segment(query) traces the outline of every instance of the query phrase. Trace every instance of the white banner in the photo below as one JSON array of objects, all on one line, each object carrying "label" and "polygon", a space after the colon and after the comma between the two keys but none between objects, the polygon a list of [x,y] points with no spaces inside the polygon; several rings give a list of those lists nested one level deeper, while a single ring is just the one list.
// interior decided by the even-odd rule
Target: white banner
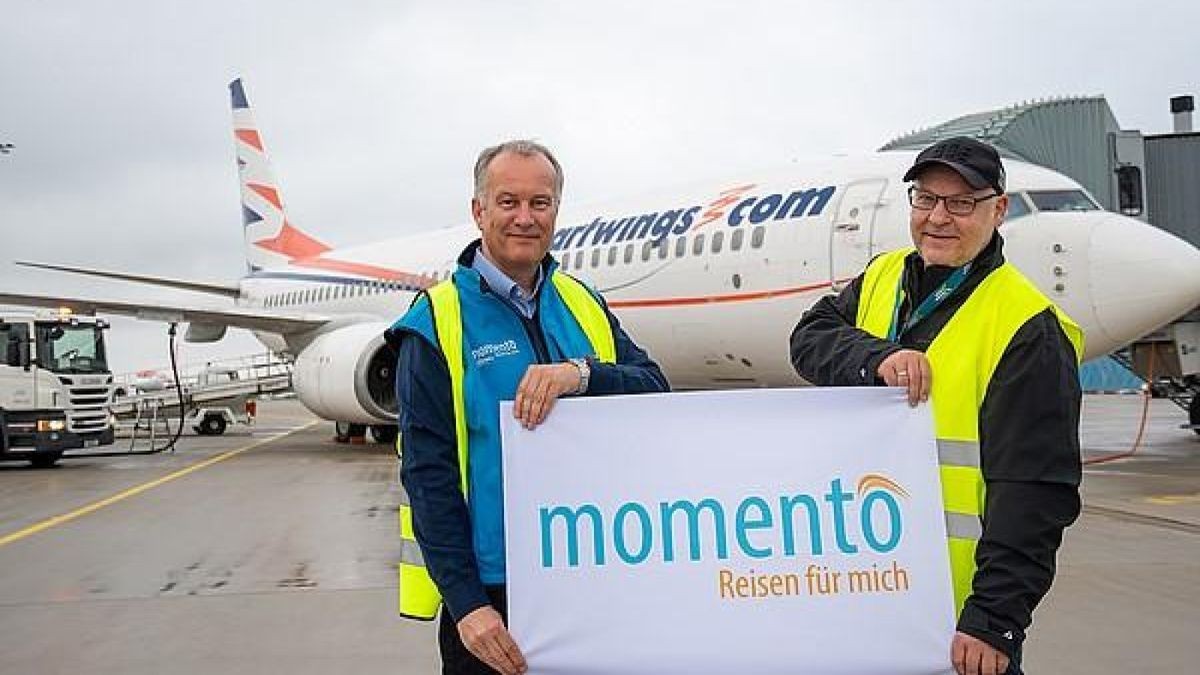
[{"label": "white banner", "polygon": [[954,613],[931,414],[927,404],[911,409],[898,389],[807,388],[610,397],[561,400],[544,425],[530,432],[513,423],[510,404],[502,404],[509,611],[509,626],[535,674],[729,673],[930,674],[950,672],[949,649],[954,630]]}]

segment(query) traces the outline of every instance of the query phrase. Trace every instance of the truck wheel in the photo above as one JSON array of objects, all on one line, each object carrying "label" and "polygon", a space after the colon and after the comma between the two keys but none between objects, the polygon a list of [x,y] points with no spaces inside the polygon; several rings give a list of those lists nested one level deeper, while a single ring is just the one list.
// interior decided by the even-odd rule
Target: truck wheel
[{"label": "truck wheel", "polygon": [[51,452],[47,453],[40,453],[35,455],[29,460],[32,467],[41,469],[50,468],[56,465],[62,454],[61,452]]},{"label": "truck wheel", "polygon": [[371,425],[370,430],[373,439],[380,444],[391,444],[395,442],[399,431],[395,425]]},{"label": "truck wheel", "polygon": [[225,431],[227,427],[226,419],[218,415],[208,415],[200,423],[198,427],[200,435],[208,435],[215,436],[222,435]]}]

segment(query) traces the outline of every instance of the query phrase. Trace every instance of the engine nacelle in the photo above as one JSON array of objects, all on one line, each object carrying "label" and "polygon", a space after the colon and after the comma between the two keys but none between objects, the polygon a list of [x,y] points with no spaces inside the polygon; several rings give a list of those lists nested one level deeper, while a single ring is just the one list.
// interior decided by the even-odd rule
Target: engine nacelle
[{"label": "engine nacelle", "polygon": [[296,356],[293,374],[293,386],[298,398],[312,412],[323,418],[336,421],[371,424],[395,423],[397,408],[394,385],[395,358],[384,341],[383,334],[390,324],[373,322],[349,325],[318,336]]}]

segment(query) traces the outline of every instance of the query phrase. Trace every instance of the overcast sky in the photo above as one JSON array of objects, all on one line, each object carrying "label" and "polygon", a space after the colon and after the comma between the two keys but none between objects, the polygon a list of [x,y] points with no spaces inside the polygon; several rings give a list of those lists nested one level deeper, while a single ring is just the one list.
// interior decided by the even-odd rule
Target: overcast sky
[{"label": "overcast sky", "polygon": [[[243,76],[293,222],[336,246],[467,222],[471,164],[480,147],[509,137],[536,137],[555,149],[567,171],[566,199],[590,202],[690,180],[786,164],[799,157],[871,151],[899,134],[961,115],[1042,97],[1105,94],[1122,126],[1150,133],[1170,131],[1169,96],[1200,93],[1199,3],[1183,1],[975,2],[703,2],[282,2],[24,2],[6,1],[0,49],[0,143],[14,143],[13,153],[0,156],[0,289],[108,297],[165,297],[160,292],[18,269],[11,260],[29,259],[215,280],[236,278],[244,268],[227,83]],[[164,328],[119,320],[110,336],[113,368],[124,371],[166,363]],[[255,351],[257,343],[242,333],[213,348],[184,347],[187,361]]]}]

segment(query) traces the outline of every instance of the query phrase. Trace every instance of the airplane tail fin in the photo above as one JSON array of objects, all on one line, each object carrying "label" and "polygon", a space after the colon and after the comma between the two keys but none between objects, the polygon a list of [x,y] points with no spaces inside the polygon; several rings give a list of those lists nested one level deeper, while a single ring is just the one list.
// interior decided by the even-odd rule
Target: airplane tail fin
[{"label": "airplane tail fin", "polygon": [[291,261],[316,257],[331,249],[327,245],[293,226],[288,219],[276,178],[245,94],[240,77],[230,83],[233,123],[242,205],[246,261],[249,272],[287,266]]}]

